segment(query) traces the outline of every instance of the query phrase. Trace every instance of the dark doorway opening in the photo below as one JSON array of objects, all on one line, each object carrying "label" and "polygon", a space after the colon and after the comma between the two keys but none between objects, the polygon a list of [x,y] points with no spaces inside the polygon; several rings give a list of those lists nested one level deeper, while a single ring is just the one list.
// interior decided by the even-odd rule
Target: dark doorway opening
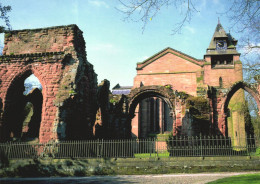
[{"label": "dark doorway opening", "polygon": [[15,78],[12,83],[7,92],[6,101],[5,111],[4,115],[5,131],[5,139],[15,141],[25,141],[38,140],[41,120],[42,107],[43,99],[42,90],[42,86],[39,80],[32,73],[32,71],[27,71],[22,75]]}]

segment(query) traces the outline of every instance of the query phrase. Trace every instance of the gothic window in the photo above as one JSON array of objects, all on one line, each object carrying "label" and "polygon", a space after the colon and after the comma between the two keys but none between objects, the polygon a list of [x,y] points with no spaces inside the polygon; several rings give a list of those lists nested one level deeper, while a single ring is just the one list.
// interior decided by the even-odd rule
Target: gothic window
[{"label": "gothic window", "polygon": [[222,88],[223,86],[223,82],[222,77],[219,77],[219,87]]}]

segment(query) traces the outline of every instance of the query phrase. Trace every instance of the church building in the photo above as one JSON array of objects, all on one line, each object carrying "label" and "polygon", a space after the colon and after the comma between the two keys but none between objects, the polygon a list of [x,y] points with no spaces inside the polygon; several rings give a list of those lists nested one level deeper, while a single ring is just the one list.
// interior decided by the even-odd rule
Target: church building
[{"label": "church building", "polygon": [[[172,48],[166,48],[142,62],[137,63],[137,73],[134,79],[134,85],[132,89],[139,88],[143,86],[163,86],[171,88],[174,92],[176,97],[178,93],[184,93],[196,97],[200,97],[208,100],[211,107],[210,121],[212,125],[208,125],[211,129],[215,126],[221,134],[227,134],[227,125],[226,121],[227,117],[223,114],[214,115],[213,112],[224,107],[213,107],[214,99],[209,99],[208,91],[212,86],[215,89],[226,89],[230,87],[235,83],[243,79],[242,66],[240,59],[240,53],[237,52],[236,48],[237,40],[231,36],[231,34],[226,32],[219,21],[203,59],[197,59],[193,57]],[[183,135],[194,135],[189,124],[185,119],[186,114],[184,104],[175,100],[174,112],[172,113],[164,98],[158,97],[150,94],[140,100],[135,109],[135,115],[131,123],[131,127],[132,137],[144,138],[152,134],[162,134],[172,132],[175,134],[179,133]],[[244,100],[244,94],[242,89],[242,93],[237,96],[243,97],[239,100]]]}]

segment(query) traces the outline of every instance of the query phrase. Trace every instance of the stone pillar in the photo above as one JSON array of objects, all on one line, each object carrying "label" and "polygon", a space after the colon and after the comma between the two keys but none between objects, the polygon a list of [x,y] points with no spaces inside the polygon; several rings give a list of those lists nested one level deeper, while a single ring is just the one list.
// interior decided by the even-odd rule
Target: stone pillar
[{"label": "stone pillar", "polygon": [[135,110],[135,114],[134,118],[133,118],[131,123],[132,127],[131,129],[132,137],[133,138],[138,138],[139,136],[139,104],[138,104]]},{"label": "stone pillar", "polygon": [[153,131],[157,130],[156,129],[156,118],[157,120],[156,113],[156,98],[153,98],[154,103],[153,104]]},{"label": "stone pillar", "polygon": [[147,104],[146,105],[147,109],[146,114],[147,119],[146,120],[146,128],[147,126],[146,131],[146,135],[148,135],[149,131],[150,133],[151,125],[151,118],[150,114],[151,112],[150,108],[151,104],[150,102],[150,98],[147,98],[146,101]]},{"label": "stone pillar", "polygon": [[163,105],[164,107],[163,101],[164,100],[160,99],[159,104],[159,121],[160,133],[162,134],[163,133],[164,125],[163,126],[164,122],[164,109]]},{"label": "stone pillar", "polygon": [[172,124],[173,128],[172,130],[174,137],[176,134],[176,116],[174,111],[172,111],[170,116],[172,116]]}]

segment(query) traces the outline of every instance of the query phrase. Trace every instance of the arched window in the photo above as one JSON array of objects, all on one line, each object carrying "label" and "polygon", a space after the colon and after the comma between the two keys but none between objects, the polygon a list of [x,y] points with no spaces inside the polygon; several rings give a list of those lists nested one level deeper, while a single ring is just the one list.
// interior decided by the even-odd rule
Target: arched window
[{"label": "arched window", "polygon": [[222,88],[223,86],[223,82],[222,77],[219,77],[219,87]]},{"label": "arched window", "polygon": [[11,84],[7,91],[6,100],[8,103],[6,106],[4,114],[4,118],[6,125],[5,129],[6,135],[5,133],[4,139],[9,140],[20,140],[25,141],[36,140],[39,136],[39,132],[41,120],[42,106],[43,98],[42,91],[42,86],[39,80],[31,73],[33,72],[29,70],[23,74],[16,77]]}]

